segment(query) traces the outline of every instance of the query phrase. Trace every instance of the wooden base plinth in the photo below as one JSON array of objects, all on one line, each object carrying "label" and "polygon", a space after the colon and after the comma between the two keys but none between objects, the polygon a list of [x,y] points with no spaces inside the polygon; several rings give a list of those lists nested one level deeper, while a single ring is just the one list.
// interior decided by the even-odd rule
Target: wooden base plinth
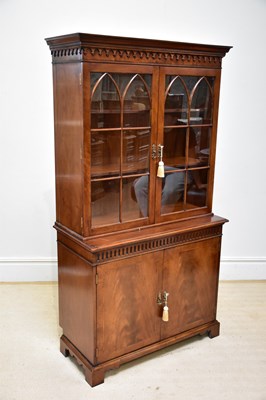
[{"label": "wooden base plinth", "polygon": [[76,359],[79,365],[83,367],[85,374],[85,378],[89,385],[93,387],[98,385],[104,382],[104,376],[106,371],[113,369],[118,368],[123,364],[171,345],[182,341],[197,335],[202,335],[207,334],[211,339],[219,335],[220,323],[216,320],[212,322],[179,334],[150,345],[127,354],[123,355],[117,359],[113,359],[97,365],[92,365],[89,360],[85,358],[73,344],[63,335],[60,340],[60,352],[66,357],[70,355]]},{"label": "wooden base plinth", "polygon": [[79,351],[67,338],[63,335],[60,340],[60,350],[62,354],[66,357],[71,356],[76,358],[77,363],[83,367],[85,374],[85,378],[89,385],[93,387],[100,384],[104,382],[104,375],[106,370],[100,366],[98,367],[93,366]]},{"label": "wooden base plinth", "polygon": [[217,324],[213,325],[209,331],[208,330],[208,335],[211,339],[217,336],[219,336],[220,332],[220,323],[217,321],[216,320]]}]

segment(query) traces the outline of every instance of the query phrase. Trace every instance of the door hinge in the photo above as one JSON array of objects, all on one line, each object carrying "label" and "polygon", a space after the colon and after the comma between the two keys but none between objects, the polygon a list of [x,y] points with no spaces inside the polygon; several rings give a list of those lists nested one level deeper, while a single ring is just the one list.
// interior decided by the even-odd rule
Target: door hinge
[{"label": "door hinge", "polygon": [[95,282],[97,286],[99,282],[99,276],[97,272],[95,275]]},{"label": "door hinge", "polygon": [[98,358],[99,354],[99,350],[97,347],[95,350],[95,357]]},{"label": "door hinge", "polygon": [[82,71],[79,75],[79,84],[81,87],[82,83]]},{"label": "door hinge", "polygon": [[80,160],[84,159],[83,158],[83,150],[81,146],[80,151]]}]

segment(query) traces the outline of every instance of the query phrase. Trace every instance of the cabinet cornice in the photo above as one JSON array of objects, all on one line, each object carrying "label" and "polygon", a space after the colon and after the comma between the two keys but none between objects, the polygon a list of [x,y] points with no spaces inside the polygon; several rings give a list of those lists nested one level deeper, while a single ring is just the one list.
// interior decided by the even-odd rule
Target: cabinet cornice
[{"label": "cabinet cornice", "polygon": [[167,41],[131,38],[116,37],[85,34],[74,34],[59,37],[46,39],[47,43],[50,48],[54,63],[80,60],[78,61],[124,62],[128,62],[167,65],[220,68],[222,59],[231,48],[228,46],[218,46]]}]

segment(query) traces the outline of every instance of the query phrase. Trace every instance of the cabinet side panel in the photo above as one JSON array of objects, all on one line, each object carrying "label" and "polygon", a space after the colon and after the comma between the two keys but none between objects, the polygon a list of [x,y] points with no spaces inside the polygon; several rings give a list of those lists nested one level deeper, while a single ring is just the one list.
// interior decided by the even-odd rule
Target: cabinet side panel
[{"label": "cabinet side panel", "polygon": [[76,232],[81,234],[82,198],[82,164],[81,155],[83,132],[82,97],[82,87],[80,84],[80,77],[81,67],[80,63],[70,64],[58,64],[53,66],[54,82],[54,106],[55,128],[55,154],[56,176],[56,204],[57,208],[56,213],[58,222]]},{"label": "cabinet side panel", "polygon": [[97,287],[97,335],[98,361],[101,362],[120,356],[160,340],[160,309],[157,303],[157,298],[160,286],[162,266],[162,252],[156,252],[156,253],[138,256],[104,265],[97,268],[99,277],[99,283]]},{"label": "cabinet side panel", "polygon": [[68,340],[76,346],[79,351],[94,364],[94,349],[95,335],[94,331],[95,321],[95,278],[93,268],[88,263],[66,247],[58,242],[58,256],[59,278],[59,321],[64,333]]},{"label": "cabinet side panel", "polygon": [[166,291],[169,292],[168,304],[169,308],[169,321],[163,324],[162,329],[162,337],[165,338],[212,321],[216,319],[217,292],[219,272],[220,247],[221,239],[218,237],[177,247],[173,249],[166,250],[164,258],[163,285]]}]

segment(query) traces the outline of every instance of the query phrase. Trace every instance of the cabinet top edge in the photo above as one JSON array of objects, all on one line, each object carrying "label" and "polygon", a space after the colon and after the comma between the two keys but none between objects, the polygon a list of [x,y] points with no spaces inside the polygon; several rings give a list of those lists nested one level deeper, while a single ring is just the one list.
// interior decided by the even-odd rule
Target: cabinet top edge
[{"label": "cabinet top edge", "polygon": [[219,228],[229,220],[215,215],[210,215],[208,216],[204,216],[198,217],[189,221],[177,221],[163,224],[156,226],[149,226],[122,232],[113,232],[108,234],[90,237],[86,238],[78,237],[66,229],[57,222],[54,226],[58,232],[66,235],[73,240],[75,240],[87,248],[92,253],[96,253],[105,249],[117,247],[126,246],[130,244],[134,244],[151,240],[159,240],[172,235],[192,234],[192,238],[194,239],[193,232],[202,230]]},{"label": "cabinet top edge", "polygon": [[47,38],[45,39],[50,49],[53,50],[65,49],[71,47],[80,48],[88,46],[95,46],[99,45],[106,46],[127,46],[146,49],[148,48],[156,50],[162,49],[166,49],[174,51],[188,51],[198,53],[200,52],[206,54],[219,54],[222,58],[233,46],[213,45],[170,41],[166,40],[150,39],[114,36],[110,36],[95,34],[75,33],[71,34]]}]

